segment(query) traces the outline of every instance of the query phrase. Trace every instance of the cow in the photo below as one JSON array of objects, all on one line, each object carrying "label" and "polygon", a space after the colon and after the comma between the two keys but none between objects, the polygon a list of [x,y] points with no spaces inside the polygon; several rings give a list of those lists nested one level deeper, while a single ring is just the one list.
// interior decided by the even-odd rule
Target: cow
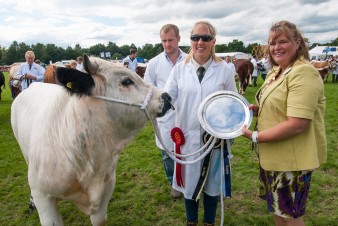
[{"label": "cow", "polygon": [[56,76],[56,68],[59,67],[67,67],[61,62],[56,62],[53,64],[51,64],[47,66],[44,74],[44,82],[47,83],[58,84],[58,82]]},{"label": "cow", "polygon": [[145,125],[149,119],[154,120],[157,116],[162,117],[171,106],[169,95],[145,82],[133,71],[123,67],[117,67],[104,60],[94,57],[88,57],[85,53],[83,64],[86,73],[74,69],[61,67],[57,68],[57,78],[60,84],[34,83],[13,101],[11,112],[11,120],[12,128],[28,166],[28,180],[32,196],[39,215],[41,225],[63,225],[62,217],[57,207],[57,200],[68,200],[74,202],[85,214],[90,215],[91,223],[95,226],[107,224],[107,207],[115,185],[117,156]]},{"label": "cow", "polygon": [[234,61],[234,63],[236,71],[236,80],[238,80],[239,84],[239,93],[242,95],[244,95],[247,87],[248,86],[251,74],[253,73],[254,67],[250,60],[246,59],[238,59]]},{"label": "cow", "polygon": [[11,67],[9,73],[8,80],[8,84],[10,88],[11,92],[12,99],[15,99],[21,92],[21,81],[17,78],[17,74],[19,70],[20,64],[22,63],[14,63]]},{"label": "cow", "polygon": [[320,61],[312,60],[311,63],[318,71],[320,74],[323,81],[327,82],[327,78],[329,74],[331,68],[331,64],[330,60]]},{"label": "cow", "polygon": [[136,73],[142,78],[144,78],[144,74],[146,70],[147,65],[143,63],[138,63],[136,70]]},{"label": "cow", "polygon": [[2,88],[1,87],[4,86],[4,90],[6,88],[5,81],[5,77],[2,71],[0,71],[0,99],[1,99]]}]

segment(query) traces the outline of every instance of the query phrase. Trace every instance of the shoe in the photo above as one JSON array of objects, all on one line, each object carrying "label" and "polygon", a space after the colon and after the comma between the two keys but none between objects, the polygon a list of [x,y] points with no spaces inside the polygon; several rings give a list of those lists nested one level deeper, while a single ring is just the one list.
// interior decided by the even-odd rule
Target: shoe
[{"label": "shoe", "polygon": [[182,193],[172,188],[171,189],[171,193],[170,191],[172,198],[177,199],[182,197]]}]

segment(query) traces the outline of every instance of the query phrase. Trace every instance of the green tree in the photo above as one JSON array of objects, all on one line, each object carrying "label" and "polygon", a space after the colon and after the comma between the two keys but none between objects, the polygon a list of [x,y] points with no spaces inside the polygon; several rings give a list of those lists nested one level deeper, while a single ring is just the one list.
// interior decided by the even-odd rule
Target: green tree
[{"label": "green tree", "polygon": [[8,65],[10,65],[16,62],[25,62],[25,54],[30,48],[29,46],[24,43],[20,43],[20,44],[16,41],[14,41],[10,46],[4,57],[4,63]]},{"label": "green tree", "polygon": [[54,63],[63,59],[63,55],[61,55],[60,50],[55,44],[47,44],[43,55],[42,58],[46,60],[47,62],[45,63],[49,64],[50,62]]},{"label": "green tree", "polygon": [[107,50],[106,46],[103,44],[97,44],[89,48],[89,52],[87,52],[91,55],[100,56],[101,51],[102,52],[106,52]]},{"label": "green tree", "polygon": [[42,57],[45,47],[45,45],[41,43],[37,43],[36,45],[32,45],[32,51],[33,51],[35,55],[35,59],[40,59],[40,61],[46,63],[44,59],[42,59]]},{"label": "green tree", "polygon": [[122,57],[123,58],[130,54],[130,46],[128,45],[122,45],[120,48],[121,53]]},{"label": "green tree", "polygon": [[121,54],[120,48],[115,44],[117,43],[109,42],[107,46],[107,51],[111,53],[112,59],[116,59],[117,55],[118,56],[120,57],[117,59],[121,58],[122,55]]},{"label": "green tree", "polygon": [[217,53],[221,53],[230,52],[228,50],[228,46],[225,44],[219,44],[215,46],[215,52]]},{"label": "green tree", "polygon": [[228,51],[231,52],[245,52],[246,49],[243,42],[241,41],[236,40],[238,39],[234,39],[233,41],[228,43]]}]

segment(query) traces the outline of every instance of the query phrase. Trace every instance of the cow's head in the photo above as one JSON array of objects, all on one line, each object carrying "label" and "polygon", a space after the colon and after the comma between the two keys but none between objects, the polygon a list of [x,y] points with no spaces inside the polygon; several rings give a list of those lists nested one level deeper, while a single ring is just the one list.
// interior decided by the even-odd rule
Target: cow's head
[{"label": "cow's head", "polygon": [[[165,93],[145,82],[133,71],[127,68],[120,66],[99,58],[93,57],[88,57],[85,53],[84,55],[83,67],[86,72],[82,72],[75,69],[67,68],[57,68],[57,78],[61,85],[65,87],[69,91],[71,95],[75,94],[81,97],[86,96],[102,96],[127,102],[133,104],[142,104],[145,100],[149,92],[153,92],[149,100],[147,109],[149,110],[151,117],[162,116],[171,108],[170,97],[169,95]],[[140,114],[140,110],[136,107],[118,103],[112,103],[107,101],[106,105],[108,105],[110,110],[122,114]],[[94,101],[103,101],[98,99]]]}]

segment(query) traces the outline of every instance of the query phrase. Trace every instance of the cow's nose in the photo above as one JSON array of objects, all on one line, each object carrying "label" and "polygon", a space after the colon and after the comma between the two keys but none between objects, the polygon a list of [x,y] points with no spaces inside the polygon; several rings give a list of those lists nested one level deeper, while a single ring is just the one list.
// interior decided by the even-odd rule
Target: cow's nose
[{"label": "cow's nose", "polygon": [[167,93],[162,93],[161,98],[163,99],[164,103],[162,110],[163,111],[156,116],[160,117],[164,116],[166,112],[170,109],[176,110],[175,109],[172,103],[171,102],[171,98],[169,94]]}]

